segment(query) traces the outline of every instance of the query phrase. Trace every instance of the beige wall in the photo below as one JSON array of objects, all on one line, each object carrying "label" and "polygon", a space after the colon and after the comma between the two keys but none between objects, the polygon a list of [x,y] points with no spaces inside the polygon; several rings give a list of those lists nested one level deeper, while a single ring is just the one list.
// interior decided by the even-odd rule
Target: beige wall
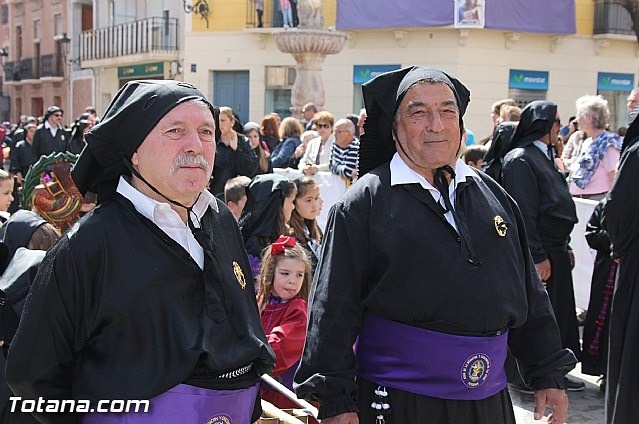
[{"label": "beige wall", "polygon": [[[327,57],[323,67],[323,78],[327,99],[325,107],[338,117],[353,112],[353,65],[377,64],[426,65],[440,68],[460,78],[471,90],[472,101],[467,113],[466,124],[480,138],[491,132],[490,104],[508,95],[509,69],[541,70],[550,72],[547,98],[558,103],[561,112],[566,118],[574,113],[574,100],[585,93],[596,93],[597,72],[637,73],[639,62],[635,40],[629,39],[606,39],[608,45],[596,52],[596,43],[591,36],[581,35],[562,37],[554,42],[552,36],[522,33],[506,47],[505,32],[490,30],[469,30],[466,37],[460,40],[460,32],[451,28],[430,28],[432,29],[407,31],[403,48],[392,30],[364,31],[349,33],[350,38],[341,54]],[[184,79],[196,85],[210,97],[213,91],[210,73],[214,70],[248,70],[250,74],[250,120],[259,120],[264,114],[264,66],[295,66],[292,56],[277,51],[272,35],[250,31],[187,33],[184,54]],[[197,73],[190,73],[191,63],[197,64]],[[258,33],[265,45],[262,49],[257,38]]]}]

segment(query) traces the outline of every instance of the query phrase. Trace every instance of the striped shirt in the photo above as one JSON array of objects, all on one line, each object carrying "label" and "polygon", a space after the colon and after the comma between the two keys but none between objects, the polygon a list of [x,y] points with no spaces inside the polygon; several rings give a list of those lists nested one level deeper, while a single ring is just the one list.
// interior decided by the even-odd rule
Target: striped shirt
[{"label": "striped shirt", "polygon": [[359,151],[360,141],[355,137],[346,148],[342,148],[335,143],[332,144],[331,155],[329,165],[329,169],[332,173],[346,178],[352,180],[351,173],[358,168]]}]

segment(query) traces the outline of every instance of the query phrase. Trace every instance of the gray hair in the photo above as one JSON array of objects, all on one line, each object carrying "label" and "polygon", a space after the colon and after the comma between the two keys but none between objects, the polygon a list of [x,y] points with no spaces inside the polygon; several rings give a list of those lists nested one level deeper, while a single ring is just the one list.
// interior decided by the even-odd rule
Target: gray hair
[{"label": "gray hair", "polygon": [[591,118],[593,127],[600,129],[605,129],[609,122],[610,116],[610,112],[607,101],[600,95],[586,95],[577,99],[576,102],[577,116],[588,116]]}]

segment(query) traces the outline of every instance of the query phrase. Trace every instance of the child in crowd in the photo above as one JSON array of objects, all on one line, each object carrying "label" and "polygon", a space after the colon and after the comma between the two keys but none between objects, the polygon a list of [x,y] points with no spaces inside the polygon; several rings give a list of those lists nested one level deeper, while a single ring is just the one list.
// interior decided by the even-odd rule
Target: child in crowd
[{"label": "child in crowd", "polygon": [[255,177],[246,189],[247,201],[239,221],[239,224],[253,273],[255,279],[259,275],[261,264],[261,256],[263,249],[271,243],[275,242],[280,235],[290,233],[288,224],[294,207],[294,201],[296,194],[295,184],[285,177],[275,174],[263,174]]},{"label": "child in crowd", "polygon": [[246,189],[252,180],[245,176],[238,176],[227,181],[224,188],[225,203],[238,222],[247,200]]},{"label": "child in crowd", "polygon": [[283,19],[283,27],[286,28],[292,27],[293,25],[292,9],[291,2],[290,0],[279,0],[280,4],[280,8],[282,13]]},{"label": "child in crowd", "polygon": [[482,169],[482,166],[487,150],[486,146],[474,144],[466,147],[463,157],[465,163],[470,166],[476,169]]},{"label": "child in crowd", "polygon": [[[306,333],[307,311],[307,302],[311,287],[310,261],[304,249],[290,236],[280,236],[275,243],[265,249],[262,258],[263,265],[259,277],[259,285],[257,301],[261,317],[261,322],[269,343],[276,355],[276,363],[271,375],[281,383],[292,390],[293,377],[302,355]],[[261,393],[262,398],[279,408],[293,408],[298,407],[280,393],[264,383]]]},{"label": "child in crowd", "polygon": [[14,180],[13,176],[4,170],[0,169],[0,224],[5,222],[9,217],[8,210],[14,200],[13,194],[14,186]]},{"label": "child in crowd", "polygon": [[293,230],[294,238],[309,252],[313,275],[320,254],[321,244],[323,234],[317,222],[317,218],[321,212],[322,200],[319,187],[316,181],[311,177],[306,176],[295,180],[297,191],[294,203],[295,208],[291,216],[290,226]]}]

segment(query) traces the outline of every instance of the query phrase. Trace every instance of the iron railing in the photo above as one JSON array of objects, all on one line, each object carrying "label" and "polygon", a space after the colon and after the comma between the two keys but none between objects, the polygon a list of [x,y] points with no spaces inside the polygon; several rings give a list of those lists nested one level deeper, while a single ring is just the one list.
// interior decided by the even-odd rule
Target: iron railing
[{"label": "iron railing", "polygon": [[60,54],[43,55],[37,58],[24,58],[19,61],[15,61],[5,62],[4,67],[4,80],[17,82],[22,80],[37,79],[44,77],[64,77],[64,56]]},{"label": "iron railing", "polygon": [[[263,0],[263,27],[267,28],[276,27],[283,27],[283,19],[279,3],[279,0]],[[257,12],[255,6],[255,2],[252,0],[245,0],[246,4],[246,28],[258,28],[258,23]],[[292,8],[297,6],[291,1]],[[296,13],[294,12],[293,17],[295,21],[296,18]]]},{"label": "iron railing", "polygon": [[635,35],[632,25],[632,20],[628,11],[618,3],[612,0],[595,0],[595,17],[593,33],[596,35],[603,34]]},{"label": "iron railing", "polygon": [[178,51],[178,22],[177,18],[152,17],[115,26],[84,31],[80,35],[80,61],[87,61],[127,56],[145,53]]}]

